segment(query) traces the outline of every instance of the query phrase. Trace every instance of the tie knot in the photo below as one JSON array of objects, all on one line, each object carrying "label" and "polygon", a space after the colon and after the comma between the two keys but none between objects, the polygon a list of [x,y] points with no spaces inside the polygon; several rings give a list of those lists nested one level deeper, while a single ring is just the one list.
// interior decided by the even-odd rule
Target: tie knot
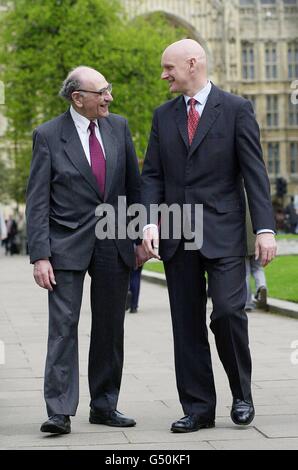
[{"label": "tie knot", "polygon": [[188,101],[188,104],[192,107],[194,107],[198,101],[194,98],[190,98]]},{"label": "tie knot", "polygon": [[90,121],[89,127],[88,127],[90,131],[91,134],[94,134],[95,132],[95,127],[96,125],[94,121]]}]

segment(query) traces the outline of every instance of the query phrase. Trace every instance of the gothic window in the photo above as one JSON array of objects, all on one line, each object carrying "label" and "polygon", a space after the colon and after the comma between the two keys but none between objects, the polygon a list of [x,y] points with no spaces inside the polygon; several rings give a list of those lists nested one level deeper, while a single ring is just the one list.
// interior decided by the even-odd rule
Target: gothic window
[{"label": "gothic window", "polygon": [[268,142],[268,173],[272,175],[276,175],[279,174],[280,170],[280,160],[279,147],[279,143],[274,142],[270,142],[269,144]]},{"label": "gothic window", "polygon": [[290,150],[290,172],[293,173],[297,174],[298,172],[298,142],[292,142],[289,144]]},{"label": "gothic window", "polygon": [[266,79],[276,79],[277,77],[277,57],[276,44],[270,43],[269,43],[265,45],[265,73]]},{"label": "gothic window", "polygon": [[288,122],[289,126],[298,126],[298,104],[293,104],[291,101],[291,95],[289,95],[288,106]]},{"label": "gothic window", "polygon": [[253,44],[243,43],[242,46],[242,75],[243,79],[247,80],[251,80],[255,78],[255,61],[254,46]]},{"label": "gothic window", "polygon": [[278,96],[276,95],[269,95],[267,96],[266,97],[266,116],[267,126],[270,127],[277,127],[278,125]]},{"label": "gothic window", "polygon": [[294,79],[298,77],[298,43],[289,43],[288,46],[288,78],[290,79]]}]

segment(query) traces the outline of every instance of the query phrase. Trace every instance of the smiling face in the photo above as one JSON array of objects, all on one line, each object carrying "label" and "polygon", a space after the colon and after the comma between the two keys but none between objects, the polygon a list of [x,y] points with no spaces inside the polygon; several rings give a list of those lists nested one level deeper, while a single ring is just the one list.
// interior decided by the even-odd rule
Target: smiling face
[{"label": "smiling face", "polygon": [[200,44],[193,40],[189,39],[183,39],[172,44],[166,48],[162,56],[161,62],[162,70],[161,79],[168,81],[170,91],[174,93],[179,92],[188,96],[192,96],[207,83],[207,72],[206,55],[204,50]]},{"label": "smiling face", "polygon": [[162,80],[167,80],[169,84],[169,88],[172,93],[178,92],[186,94],[189,87],[191,78],[190,71],[189,63],[183,58],[177,54],[172,50],[166,50],[162,56],[161,65],[163,70],[161,76]]},{"label": "smiling face", "polygon": [[81,83],[81,90],[88,90],[83,92],[75,91],[72,95],[73,105],[77,112],[90,120],[106,117],[109,115],[109,106],[113,99],[111,93],[107,90],[100,95],[92,92],[96,92],[107,88],[109,85],[104,76],[95,70],[86,68],[80,71],[79,79]]}]

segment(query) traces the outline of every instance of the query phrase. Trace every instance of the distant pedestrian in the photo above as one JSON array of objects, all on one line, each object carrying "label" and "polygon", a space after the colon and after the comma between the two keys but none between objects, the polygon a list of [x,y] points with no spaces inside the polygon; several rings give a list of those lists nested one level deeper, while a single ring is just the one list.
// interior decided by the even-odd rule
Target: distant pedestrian
[{"label": "distant pedestrian", "polygon": [[287,224],[289,228],[290,233],[294,234],[298,234],[298,210],[295,206],[294,201],[294,197],[292,196],[290,202],[285,209],[285,213],[287,217]]},{"label": "distant pedestrian", "polygon": [[9,252],[11,256],[18,253],[18,248],[16,240],[16,237],[18,232],[18,228],[16,220],[14,219],[12,215],[10,215],[6,225],[7,229],[7,255]]},{"label": "distant pedestrian", "polygon": [[[245,310],[250,311],[256,308],[267,308],[267,286],[264,268],[263,267],[259,258],[255,260],[255,244],[256,236],[254,235],[249,209],[247,199],[246,200],[246,224],[247,246],[247,255],[245,260],[246,264],[246,275],[247,297],[245,306]],[[253,277],[255,284],[256,293],[253,295],[251,287],[251,277]]]},{"label": "distant pedestrian", "polygon": [[128,297],[129,301],[128,308],[130,308],[130,313],[137,313],[139,305],[138,306],[139,300],[140,287],[141,279],[141,274],[143,266],[140,267],[132,271],[130,277],[129,293]]},{"label": "distant pedestrian", "polygon": [[7,232],[6,223],[0,206],[0,240],[3,242],[7,237]]}]

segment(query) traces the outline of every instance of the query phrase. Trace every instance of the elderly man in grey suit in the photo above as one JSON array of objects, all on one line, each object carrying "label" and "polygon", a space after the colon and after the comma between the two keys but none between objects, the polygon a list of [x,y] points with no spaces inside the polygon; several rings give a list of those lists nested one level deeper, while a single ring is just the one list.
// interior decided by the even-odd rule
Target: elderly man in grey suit
[{"label": "elderly man in grey suit", "polygon": [[112,88],[103,75],[90,67],[80,66],[69,73],[59,94],[70,102],[69,111],[40,126],[33,133],[33,155],[27,193],[27,223],[30,260],[34,265],[34,278],[38,285],[48,290],[49,300],[49,329],[44,390],[49,419],[41,427],[41,432],[60,433],[70,433],[70,417],[75,415],[79,398],[78,342],[77,334],[84,279],[87,270],[91,278],[91,300],[92,322],[89,357],[88,379],[91,398],[89,423],[123,427],[134,426],[136,422],[116,410],[121,380],[123,361],[123,326],[130,269],[142,261],[142,246],[135,247],[131,239],[100,239],[96,236],[95,227],[99,218],[95,214],[96,208],[105,202],[117,210],[118,197],[125,197],[128,205],[139,202],[139,175],[138,164],[127,122],[123,117],[109,113],[109,106],[113,99],[111,94]]}]

